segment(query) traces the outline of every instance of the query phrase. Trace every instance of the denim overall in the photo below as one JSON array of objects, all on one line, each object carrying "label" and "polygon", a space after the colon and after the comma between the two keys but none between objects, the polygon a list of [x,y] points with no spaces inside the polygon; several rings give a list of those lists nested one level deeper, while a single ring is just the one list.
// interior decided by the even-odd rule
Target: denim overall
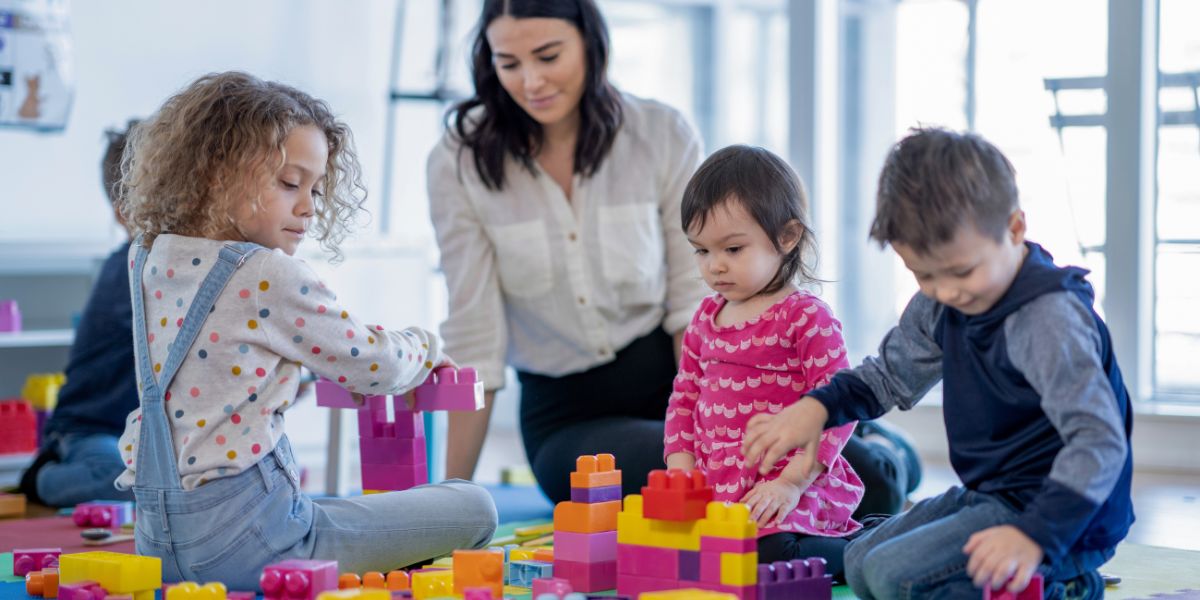
[{"label": "denim overall", "polygon": [[141,416],[134,490],[136,502],[135,542],[137,554],[161,557],[164,581],[224,582],[230,590],[256,590],[263,566],[286,559],[337,559],[341,571],[390,570],[459,549],[485,546],[496,526],[496,512],[490,496],[482,488],[466,482],[452,481],[400,492],[314,501],[301,491],[296,463],[286,436],[254,466],[234,476],[219,478],[190,491],[183,490],[163,398],[214,304],[236,269],[262,247],[248,242],[227,243],[199,289],[156,381],[147,345],[142,273],[149,251],[139,242],[130,283],[134,314],[133,323],[141,391]]}]

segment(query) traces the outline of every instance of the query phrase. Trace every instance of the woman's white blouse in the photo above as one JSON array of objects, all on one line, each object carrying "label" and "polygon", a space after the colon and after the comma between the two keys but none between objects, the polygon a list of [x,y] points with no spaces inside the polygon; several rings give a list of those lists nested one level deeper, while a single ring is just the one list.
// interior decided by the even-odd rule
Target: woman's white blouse
[{"label": "woman's white blouse", "polygon": [[680,206],[685,186],[703,158],[700,138],[678,112],[658,102],[623,95],[624,121],[609,153],[592,177],[574,176],[570,202],[552,178],[535,166],[536,176],[511,158],[506,163],[504,189],[494,192],[483,185],[469,150],[463,150],[450,131],[445,134],[428,158],[428,195],[449,294],[449,316],[441,327],[446,353],[459,364],[475,366],[489,390],[502,387],[504,365],[552,377],[579,372],[613,360],[615,352],[662,325],[671,335],[685,328],[707,290],[695,267],[691,248],[680,225]]}]

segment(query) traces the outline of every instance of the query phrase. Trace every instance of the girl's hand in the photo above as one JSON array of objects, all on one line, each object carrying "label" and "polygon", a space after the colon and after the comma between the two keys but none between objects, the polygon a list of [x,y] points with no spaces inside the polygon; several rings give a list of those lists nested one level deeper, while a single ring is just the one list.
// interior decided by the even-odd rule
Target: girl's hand
[{"label": "girl's hand", "polygon": [[694,470],[696,461],[694,456],[685,452],[677,452],[671,454],[666,457],[666,465],[668,469],[681,469],[687,471]]},{"label": "girl's hand", "polygon": [[442,368],[447,367],[451,368],[458,369],[459,367],[451,357],[443,355],[441,361],[434,366],[434,369]]},{"label": "girl's hand", "polygon": [[814,398],[807,396],[775,415],[759,414],[750,419],[743,442],[743,453],[749,466],[759,465],[760,474],[768,474],[776,463],[794,449],[803,447],[806,451],[798,458],[801,462],[801,474],[804,479],[810,476],[816,463],[818,447],[828,414],[824,406]]},{"label": "girl's hand", "polygon": [[803,492],[801,487],[781,479],[761,480],[740,500],[750,508],[750,515],[757,523],[758,527],[762,528],[780,525],[789,513],[796,508]]}]

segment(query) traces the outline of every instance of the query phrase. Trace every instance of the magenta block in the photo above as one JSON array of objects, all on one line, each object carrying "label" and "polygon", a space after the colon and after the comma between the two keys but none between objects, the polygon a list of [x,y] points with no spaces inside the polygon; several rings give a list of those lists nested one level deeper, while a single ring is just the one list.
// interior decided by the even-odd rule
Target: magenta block
[{"label": "magenta block", "polygon": [[113,528],[119,527],[123,524],[132,521],[134,517],[134,511],[132,502],[126,501],[93,501],[77,505],[73,511],[72,518],[75,524],[80,527]]},{"label": "magenta block", "polygon": [[470,587],[463,590],[463,600],[493,600],[492,589],[489,587]]},{"label": "magenta block", "polygon": [[554,531],[554,555],[556,559],[561,559],[580,562],[604,562],[617,560],[617,531],[611,531],[592,533],[583,533],[560,531]]},{"label": "magenta block", "polygon": [[389,464],[408,465],[427,464],[426,447],[426,441],[424,437],[417,438],[359,438],[361,463],[378,464]]},{"label": "magenta block", "polygon": [[[735,595],[741,600],[758,600],[757,593],[757,585],[737,586],[723,585],[703,582],[696,584],[688,584],[688,587],[693,587],[701,589]],[[804,600],[809,600],[805,597]]]},{"label": "magenta block", "polygon": [[37,548],[35,549],[14,549],[12,553],[13,557],[13,576],[22,577],[31,572],[39,571],[46,568],[57,567],[59,557],[62,552],[62,548]]},{"label": "magenta block", "polygon": [[60,584],[58,596],[58,600],[104,600],[108,595],[106,591],[97,583],[92,581],[82,581],[77,583]]},{"label": "magenta block", "polygon": [[314,387],[316,398],[316,404],[321,407],[341,409],[358,409],[362,407],[355,403],[350,392],[337,383],[325,378],[320,378],[315,382]]},{"label": "magenta block", "polygon": [[617,500],[621,500],[621,485],[590,488],[571,488],[571,501],[578,503],[596,503]]},{"label": "magenta block", "polygon": [[707,552],[721,552],[742,553],[753,552],[757,550],[757,539],[752,538],[748,539],[731,539],[706,536],[702,536],[700,550]]},{"label": "magenta block", "polygon": [[699,581],[709,583],[713,583],[717,584],[721,583],[721,569],[720,552],[715,552],[700,551],[700,576]]},{"label": "magenta block", "polygon": [[[679,567],[679,550],[668,548],[660,548],[634,545],[630,544],[620,544],[617,551],[618,571],[625,574],[662,579],[677,579]],[[558,555],[556,546],[556,559]]]},{"label": "magenta block", "polygon": [[679,553],[679,559],[678,578],[681,582],[686,581],[699,581],[701,577],[700,562],[700,552],[694,551],[681,550]]},{"label": "magenta block", "polygon": [[581,592],[593,592],[607,590],[615,588],[617,584],[617,568],[616,561],[585,563],[581,562],[560,560],[556,558],[554,565],[554,576],[568,580],[574,590]]},{"label": "magenta block", "polygon": [[362,463],[362,485],[364,490],[379,490],[400,491],[428,483],[428,468],[426,464],[412,465]]},{"label": "magenta block", "polygon": [[[395,410],[395,421],[389,421],[387,408],[388,396],[370,396],[365,399],[363,408],[358,411],[359,431],[360,438],[411,438],[424,437],[424,421],[422,413],[404,410]],[[403,400],[398,400],[399,405],[403,407]]]},{"label": "magenta block", "polygon": [[807,600],[829,600],[832,596],[832,577],[825,573],[825,562],[823,558],[815,557],[807,560],[778,561],[770,564],[762,564],[758,565],[757,586],[758,600],[789,600],[795,598],[803,598]]},{"label": "magenta block", "polygon": [[635,598],[646,592],[680,589],[680,582],[673,579],[663,579],[625,574],[619,574],[616,588],[619,595]]},{"label": "magenta block", "polygon": [[983,600],[1033,600],[1042,598],[1044,584],[1043,575],[1035,573],[1026,588],[1020,593],[1014,594],[1006,589],[997,590],[993,590],[989,587],[985,587],[983,591]]},{"label": "magenta block", "polygon": [[22,319],[18,304],[16,300],[8,299],[6,300],[0,300],[0,332],[12,332],[14,333],[22,331]]},{"label": "magenta block", "polygon": [[260,578],[260,585],[265,600],[313,600],[323,591],[337,591],[338,570],[336,561],[306,560],[287,560],[265,567]]},{"label": "magenta block", "polygon": [[560,598],[574,591],[569,581],[563,578],[555,577],[553,578],[538,578],[533,580],[532,585],[531,598],[536,599],[542,594],[548,593],[556,595]]},{"label": "magenta block", "polygon": [[257,596],[256,592],[236,591],[227,592],[226,600],[255,600]]},{"label": "magenta block", "polygon": [[484,408],[484,389],[483,382],[478,380],[476,372],[473,368],[465,367],[458,369],[444,367],[433,370],[428,379],[414,390],[415,399],[414,410],[422,411],[445,410],[475,411]]}]

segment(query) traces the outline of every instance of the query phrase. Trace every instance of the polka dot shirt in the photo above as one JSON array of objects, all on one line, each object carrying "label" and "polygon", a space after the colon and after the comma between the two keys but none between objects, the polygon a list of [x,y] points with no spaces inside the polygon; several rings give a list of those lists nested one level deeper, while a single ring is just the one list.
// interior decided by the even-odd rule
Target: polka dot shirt
[{"label": "polka dot shirt", "polygon": [[[416,327],[398,330],[364,322],[348,308],[342,306],[305,262],[277,250],[256,252],[234,274],[218,298],[165,395],[164,405],[170,425],[183,489],[193,489],[209,481],[238,474],[269,454],[284,432],[284,411],[296,400],[301,365],[353,391],[371,394],[400,394],[418,385],[442,359],[439,337]],[[139,348],[148,348],[156,380],[201,283],[217,260],[223,242],[166,234],[156,238],[144,268],[142,289],[146,312],[146,338],[134,340]],[[134,485],[141,408],[132,411],[119,444],[126,469],[115,482],[120,489]],[[130,269],[137,250],[133,246],[130,256]]]}]

